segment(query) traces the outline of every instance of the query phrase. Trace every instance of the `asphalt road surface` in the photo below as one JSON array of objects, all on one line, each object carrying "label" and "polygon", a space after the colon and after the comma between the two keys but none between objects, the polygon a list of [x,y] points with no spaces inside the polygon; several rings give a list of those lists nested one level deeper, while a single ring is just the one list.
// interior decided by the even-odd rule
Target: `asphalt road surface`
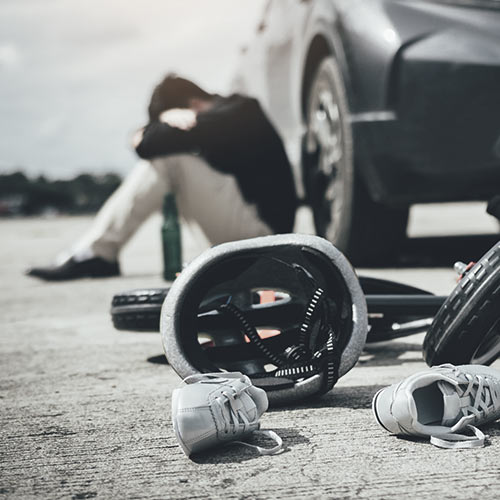
[{"label": "asphalt road surface", "polygon": [[[279,456],[263,457],[239,446],[205,453],[192,460],[186,458],[176,443],[170,421],[170,396],[180,379],[163,360],[159,335],[114,331],[108,312],[113,293],[138,287],[162,286],[159,217],[150,220],[122,254],[123,278],[47,284],[22,275],[27,265],[47,262],[59,251],[73,242],[89,223],[90,217],[0,220],[0,317],[0,498],[207,498],[252,499],[279,498],[498,498],[500,487],[500,421],[485,428],[491,443],[483,449],[454,451],[437,449],[424,440],[398,439],[380,430],[370,412],[371,397],[380,388],[425,368],[421,353],[422,334],[367,347],[356,366],[328,395],[306,404],[268,411],[262,419],[263,428],[274,429],[283,439],[286,451]],[[379,269],[359,270],[361,274],[395,279],[443,294],[449,293],[456,282],[451,266],[456,259],[475,260],[495,242],[498,224],[484,213],[483,204],[417,207],[412,213],[409,239],[400,261]],[[184,235],[187,261],[202,250],[203,242],[187,230]],[[301,214],[299,229],[310,233],[309,214]]]}]

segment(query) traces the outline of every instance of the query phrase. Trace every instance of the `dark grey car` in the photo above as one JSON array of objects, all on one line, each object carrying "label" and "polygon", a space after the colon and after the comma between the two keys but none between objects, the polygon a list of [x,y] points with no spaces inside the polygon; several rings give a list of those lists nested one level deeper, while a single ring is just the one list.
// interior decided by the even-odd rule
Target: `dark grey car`
[{"label": "dark grey car", "polygon": [[318,234],[325,236],[343,250],[355,261],[368,255],[372,261],[395,253],[405,235],[409,206],[414,203],[472,200],[485,200],[500,192],[500,0],[271,0],[267,4],[254,40],[245,52],[234,87],[258,98],[282,135],[295,172],[300,193],[312,208]]}]

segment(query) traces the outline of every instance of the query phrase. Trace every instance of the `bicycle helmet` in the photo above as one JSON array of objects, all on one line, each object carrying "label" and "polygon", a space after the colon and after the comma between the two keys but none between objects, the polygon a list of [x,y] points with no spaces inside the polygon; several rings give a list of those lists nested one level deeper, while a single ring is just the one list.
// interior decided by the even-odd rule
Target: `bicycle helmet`
[{"label": "bicycle helmet", "polygon": [[200,373],[223,371],[239,371],[248,375],[254,384],[266,390],[271,404],[282,404],[329,391],[339,378],[355,365],[365,343],[367,331],[367,312],[365,298],[354,270],[342,253],[326,240],[315,236],[291,234],[262,237],[222,244],[206,251],[184,269],[171,288],[162,306],[160,328],[164,349],[169,363],[181,378]]}]

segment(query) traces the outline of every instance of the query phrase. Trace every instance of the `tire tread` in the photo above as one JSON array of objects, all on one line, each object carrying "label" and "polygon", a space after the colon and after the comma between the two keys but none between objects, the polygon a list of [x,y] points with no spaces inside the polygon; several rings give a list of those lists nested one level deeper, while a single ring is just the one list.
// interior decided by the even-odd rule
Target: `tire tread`
[{"label": "tire tread", "polygon": [[159,323],[162,304],[169,290],[168,288],[156,288],[154,289],[140,289],[123,292],[115,295],[112,300],[111,309],[111,316],[114,327],[118,330],[146,332],[159,332]]},{"label": "tire tread", "polygon": [[[461,364],[470,362],[479,343],[481,335],[490,324],[490,320],[499,315],[500,301],[500,241],[481,258],[460,281],[436,315],[424,341],[423,348],[424,360],[431,366],[443,363],[450,363]],[[489,359],[488,364],[495,360]]]}]

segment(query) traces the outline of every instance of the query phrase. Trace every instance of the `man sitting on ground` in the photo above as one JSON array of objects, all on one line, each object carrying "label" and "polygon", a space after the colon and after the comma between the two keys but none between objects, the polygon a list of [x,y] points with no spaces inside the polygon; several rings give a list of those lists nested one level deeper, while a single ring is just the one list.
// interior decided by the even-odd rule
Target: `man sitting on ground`
[{"label": "man sitting on ground", "polygon": [[89,229],[66,256],[54,266],[31,268],[27,274],[46,280],[64,280],[88,277],[103,277],[120,275],[118,258],[120,251],[145,220],[154,212],[160,210],[165,194],[174,193],[180,216],[187,222],[196,221],[212,244],[259,236],[292,231],[297,202],[292,172],[281,139],[255,99],[235,94],[225,97],[208,93],[189,80],[169,74],[154,90],[148,110],[150,120],[147,126],[137,132],[134,138],[134,148],[142,159],[102,207]]}]

